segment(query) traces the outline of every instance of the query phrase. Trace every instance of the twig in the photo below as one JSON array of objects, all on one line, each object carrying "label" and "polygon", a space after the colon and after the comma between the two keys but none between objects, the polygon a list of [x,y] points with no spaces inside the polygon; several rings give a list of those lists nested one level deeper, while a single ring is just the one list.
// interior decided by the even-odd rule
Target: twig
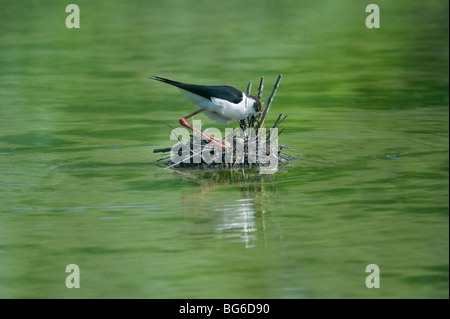
[{"label": "twig", "polygon": [[251,91],[252,83],[251,79],[248,84],[246,94],[247,96],[250,95]]},{"label": "twig", "polygon": [[272,128],[276,128],[279,124],[283,115],[281,112],[278,117]]},{"label": "twig", "polygon": [[166,157],[164,157],[157,160],[157,162],[164,161],[170,159],[170,156]]},{"label": "twig", "polygon": [[[174,126],[173,126],[167,122],[163,122],[163,123],[171,128],[172,128],[173,131],[175,129]],[[177,136],[178,141],[181,142],[181,140],[179,136]],[[170,133],[173,134],[173,132]],[[154,152],[155,154],[155,151]]]},{"label": "twig", "polygon": [[261,76],[261,78],[258,90],[258,95],[257,97],[259,101],[262,97],[263,93],[263,88],[264,76]]},{"label": "twig", "polygon": [[276,137],[276,138],[280,137],[278,136],[281,135],[281,133],[283,133],[285,129],[284,127],[283,129],[281,129],[278,133]]},{"label": "twig", "polygon": [[279,125],[289,116],[287,115],[283,117],[278,124]]},{"label": "twig", "polygon": [[260,128],[264,125],[264,122],[267,116],[269,109],[274,97],[277,90],[279,86],[279,84],[281,80],[282,75],[280,74],[277,79],[276,84],[275,82],[274,88],[269,98],[267,105],[262,114],[261,117],[260,121],[257,128],[259,129]]},{"label": "twig", "polygon": [[[283,118],[281,120],[281,118],[283,114],[281,113],[278,117],[272,128],[277,128],[278,125],[286,119],[287,115]],[[277,137],[284,131],[284,127],[278,134]],[[267,139],[270,133],[270,131],[266,133]]]},{"label": "twig", "polygon": [[[240,127],[244,130],[248,127],[250,127],[250,117],[251,116],[247,117],[247,122],[243,119],[239,121],[240,125]],[[252,85],[252,81],[250,80],[247,86],[246,95],[250,97]]]},{"label": "twig", "polygon": [[161,149],[155,149],[154,148],[153,153],[170,152],[172,148],[163,148]]}]

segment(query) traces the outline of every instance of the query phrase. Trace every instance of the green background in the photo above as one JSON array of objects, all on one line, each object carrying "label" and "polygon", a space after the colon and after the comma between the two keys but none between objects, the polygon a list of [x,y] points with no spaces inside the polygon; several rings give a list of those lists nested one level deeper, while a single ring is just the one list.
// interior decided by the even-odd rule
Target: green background
[{"label": "green background", "polygon": [[[241,1],[185,1],[177,0],[125,1],[79,1],[81,29],[67,29],[65,8],[71,1],[20,1],[0,0],[0,298],[448,298],[449,185],[448,1],[376,1],[380,9],[381,29],[368,29],[365,25],[367,1]],[[249,79],[256,83],[264,75],[266,98],[279,73],[284,75],[266,124],[272,124],[280,112],[287,115],[279,142],[303,154],[301,159],[280,167],[280,171],[268,177],[251,170],[167,170],[152,149],[173,146],[167,122],[177,128],[179,118],[197,110],[172,87],[147,79],[151,74],[195,84],[228,84],[245,91]],[[81,289],[67,289],[65,267],[74,262],[81,270]],[[368,290],[365,285],[367,264],[379,265],[381,288]],[[206,127],[226,128],[198,115]]]}]

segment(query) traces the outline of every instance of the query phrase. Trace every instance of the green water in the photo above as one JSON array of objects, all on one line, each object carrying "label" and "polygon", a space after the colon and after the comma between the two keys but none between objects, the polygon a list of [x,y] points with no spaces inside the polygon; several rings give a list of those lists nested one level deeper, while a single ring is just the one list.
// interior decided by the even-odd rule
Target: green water
[{"label": "green water", "polygon": [[[377,1],[381,12],[381,29],[367,29],[365,5],[357,1],[232,1],[77,1],[81,12],[80,29],[67,29],[65,7],[69,2],[0,0],[0,298],[449,298],[449,186],[448,1]],[[251,170],[240,171],[166,170],[152,149],[172,146],[168,124],[178,126],[177,119],[197,109],[171,87],[146,79],[152,74],[198,84],[228,84],[244,90],[250,79],[257,83],[262,74],[266,79],[266,97],[280,72],[284,76],[266,123],[272,124],[279,112],[287,115],[279,142],[303,154],[302,159],[289,163],[272,175],[261,175]],[[377,264],[380,270],[380,289],[366,289],[366,265]],[[81,289],[66,289],[67,264],[79,265]],[[219,126],[200,114],[205,126]]]}]

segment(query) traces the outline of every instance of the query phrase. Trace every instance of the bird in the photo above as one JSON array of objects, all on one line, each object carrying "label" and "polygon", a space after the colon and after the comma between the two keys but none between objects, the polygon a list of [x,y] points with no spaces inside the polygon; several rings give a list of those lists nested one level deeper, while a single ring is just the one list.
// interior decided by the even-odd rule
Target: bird
[{"label": "bird", "polygon": [[210,119],[222,124],[228,124],[234,120],[239,121],[248,117],[258,115],[261,110],[261,101],[256,97],[251,95],[247,95],[241,91],[233,87],[225,85],[205,85],[189,84],[175,81],[165,78],[157,76],[153,76],[149,78],[155,80],[174,86],[179,89],[185,98],[201,109],[178,120],[180,124],[202,135],[212,142],[224,148],[228,147],[220,143],[214,138],[205,134],[188,124],[186,120],[197,114],[203,112]]}]

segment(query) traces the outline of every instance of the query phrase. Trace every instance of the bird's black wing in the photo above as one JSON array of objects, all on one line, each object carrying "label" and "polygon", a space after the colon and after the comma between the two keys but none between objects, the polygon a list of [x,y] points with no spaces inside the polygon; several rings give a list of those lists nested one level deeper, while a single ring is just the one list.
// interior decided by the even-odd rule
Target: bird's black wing
[{"label": "bird's black wing", "polygon": [[233,87],[229,86],[212,86],[200,85],[188,84],[175,81],[159,77],[154,76],[152,79],[160,81],[190,92],[208,99],[211,99],[212,97],[220,99],[227,100],[233,103],[237,104],[241,102],[243,98],[243,93],[239,90]]}]

